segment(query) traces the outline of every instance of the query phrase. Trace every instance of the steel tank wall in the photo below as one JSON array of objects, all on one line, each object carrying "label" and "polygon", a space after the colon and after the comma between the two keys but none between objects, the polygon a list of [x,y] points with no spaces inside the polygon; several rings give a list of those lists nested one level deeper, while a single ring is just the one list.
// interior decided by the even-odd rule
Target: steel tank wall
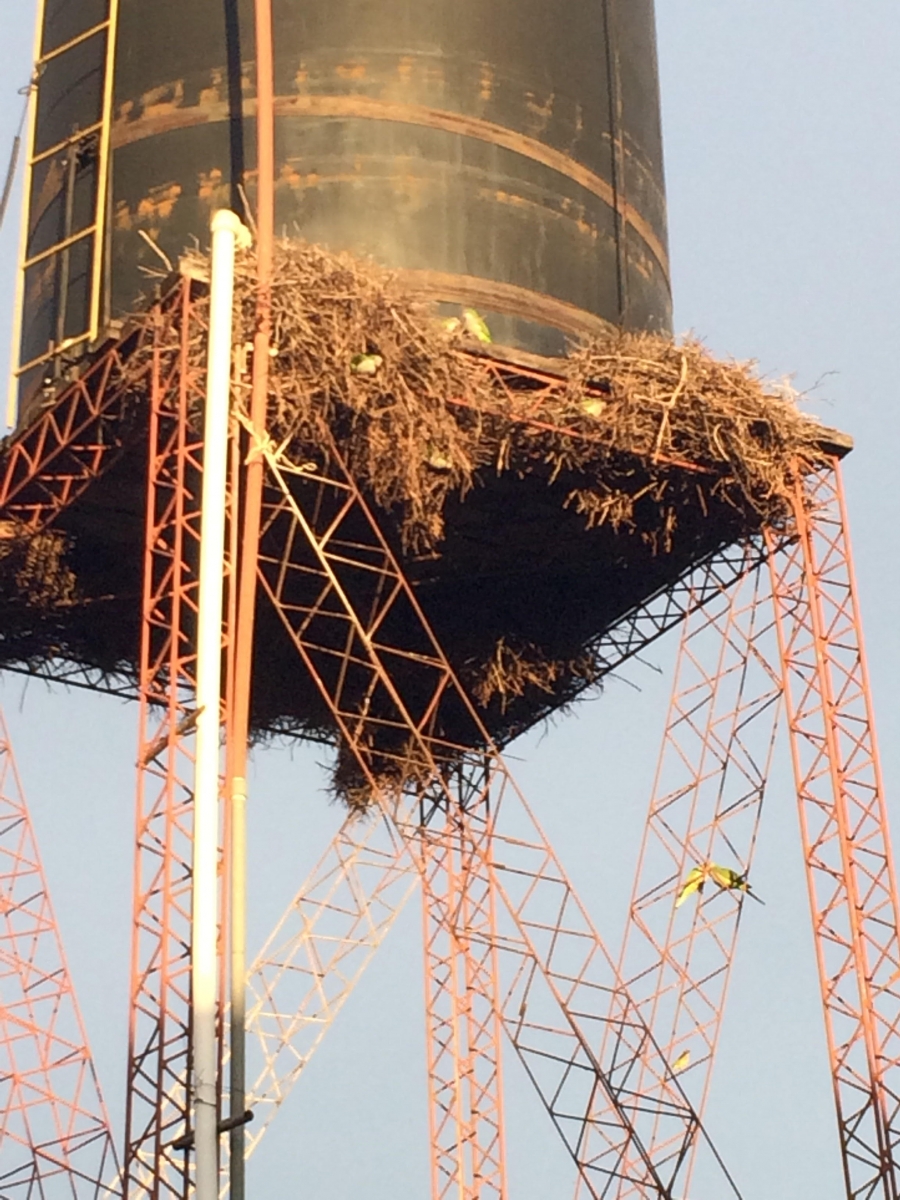
[{"label": "steel tank wall", "polygon": [[[437,300],[472,304],[489,315],[496,339],[544,352],[562,351],[566,334],[600,329],[603,322],[653,329],[669,328],[670,305],[653,0],[454,0],[275,0],[277,231],[373,257],[408,274],[410,286]],[[252,204],[255,91],[252,4],[234,0],[120,0],[112,139],[112,312],[129,310],[142,286],[141,266],[159,265],[139,230],[149,235],[172,261],[194,236],[204,242],[211,208],[237,202],[232,186],[245,170]]]},{"label": "steel tank wall", "polygon": [[[653,0],[275,0],[277,230],[368,256],[405,273],[409,287],[439,302],[473,305],[487,316],[496,340],[546,354],[564,352],[566,336],[601,330],[608,323],[656,330],[669,328],[670,305]],[[253,204],[255,147],[253,0],[44,0],[21,291],[19,419],[27,420],[110,320],[129,312],[151,288],[146,269],[160,271],[194,241],[206,244],[211,211],[222,204],[241,208],[240,181]]]}]

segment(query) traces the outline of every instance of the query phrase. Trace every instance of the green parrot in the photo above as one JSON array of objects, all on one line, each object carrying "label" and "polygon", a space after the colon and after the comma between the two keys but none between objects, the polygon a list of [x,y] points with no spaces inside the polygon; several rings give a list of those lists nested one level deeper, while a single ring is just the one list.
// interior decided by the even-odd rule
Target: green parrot
[{"label": "green parrot", "polygon": [[676,909],[682,905],[691,895],[695,893],[702,894],[707,872],[704,867],[694,867],[689,873],[677,897],[675,904]]},{"label": "green parrot", "polygon": [[606,406],[606,402],[600,399],[591,397],[587,397],[580,400],[579,405],[583,412],[587,415],[593,417],[599,417],[603,412]]},{"label": "green parrot", "polygon": [[740,891],[760,903],[765,903],[752,892],[745,875],[728,868],[712,863],[708,863],[702,866],[696,866],[689,872],[675,902],[675,908],[679,907],[694,893],[702,894],[705,882],[709,877],[721,890]]},{"label": "green parrot", "polygon": [[467,308],[463,310],[463,324],[467,333],[474,338],[484,344],[489,344],[493,341],[490,331],[485,321],[475,309]]},{"label": "green parrot", "polygon": [[715,864],[708,864],[708,876],[722,889],[742,892],[763,905],[764,902],[752,892],[745,875],[728,868],[719,866]]},{"label": "green parrot", "polygon": [[452,459],[442,450],[430,444],[427,447],[427,462],[434,470],[443,471],[448,471],[452,469],[453,465]]},{"label": "green parrot", "polygon": [[684,1070],[690,1065],[691,1059],[691,1055],[689,1050],[684,1050],[676,1059],[672,1065],[672,1070],[675,1075]]},{"label": "green parrot", "polygon": [[357,375],[366,376],[375,376],[383,364],[383,357],[377,354],[357,354],[351,359],[350,368],[352,373]]}]

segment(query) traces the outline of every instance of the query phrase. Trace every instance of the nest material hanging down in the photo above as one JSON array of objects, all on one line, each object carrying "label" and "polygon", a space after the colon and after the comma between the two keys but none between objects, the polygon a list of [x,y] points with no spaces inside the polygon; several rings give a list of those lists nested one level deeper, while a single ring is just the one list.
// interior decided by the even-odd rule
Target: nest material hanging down
[{"label": "nest material hanging down", "polygon": [[[557,365],[558,381],[542,384],[523,371],[490,369],[461,325],[454,331],[405,291],[396,277],[375,265],[294,241],[276,251],[268,429],[295,463],[318,460],[333,437],[401,559],[435,632],[493,736],[502,742],[570,702],[605,673],[596,642],[630,609],[710,552],[788,520],[794,474],[821,458],[822,428],[800,412],[791,389],[764,383],[750,364],[718,361],[697,341],[626,332],[576,347]],[[255,726],[338,740],[337,730],[319,695],[263,616],[253,696]],[[236,354],[247,383],[256,315],[255,262],[249,253],[238,260],[236,288]],[[71,580],[49,556],[45,584],[63,610],[76,611],[104,581]],[[389,746],[376,772],[401,784],[418,771],[409,747]],[[366,803],[366,784],[340,747],[335,788],[347,801]],[[198,372],[206,366],[202,295],[191,357]],[[181,262],[184,273],[203,279],[209,264],[196,253]],[[33,593],[35,565],[14,568],[27,595]],[[371,373],[359,373],[360,356],[370,356]],[[171,355],[178,354],[178,329],[172,329]]]}]

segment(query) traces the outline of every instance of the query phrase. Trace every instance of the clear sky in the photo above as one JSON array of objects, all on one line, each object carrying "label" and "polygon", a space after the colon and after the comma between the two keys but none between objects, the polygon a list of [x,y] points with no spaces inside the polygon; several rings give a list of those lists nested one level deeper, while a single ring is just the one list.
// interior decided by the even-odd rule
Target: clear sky
[{"label": "clear sky", "polygon": [[[764,370],[814,390],[806,406],[853,435],[857,446],[845,470],[889,799],[900,785],[897,700],[900,693],[900,566],[898,560],[900,405],[897,398],[900,150],[900,8],[889,0],[657,0],[677,330],[696,330],[718,354],[758,359]],[[842,1189],[794,806],[783,746],[767,807],[754,882],[769,904],[747,914],[707,1123],[748,1200],[840,1199]],[[57,692],[7,676],[0,687],[96,1059],[114,1116],[120,1121],[124,1076],[136,711],[109,699]],[[419,915],[409,906],[250,1167],[251,1195],[326,1200],[424,1198],[428,1193]],[[664,712],[666,686],[652,670],[634,666],[623,681],[548,732],[514,747],[513,767],[611,945],[617,945]],[[327,803],[315,753],[281,750],[258,754],[251,779],[251,946],[257,945],[325,844],[341,815]],[[571,1169],[518,1072],[509,1070],[509,1156],[512,1200],[557,1200],[570,1194]],[[0,0],[0,155],[10,145],[31,55],[32,3]],[[0,374],[5,378],[18,230],[15,209],[0,232]],[[665,667],[672,647],[662,647],[653,660]]]}]

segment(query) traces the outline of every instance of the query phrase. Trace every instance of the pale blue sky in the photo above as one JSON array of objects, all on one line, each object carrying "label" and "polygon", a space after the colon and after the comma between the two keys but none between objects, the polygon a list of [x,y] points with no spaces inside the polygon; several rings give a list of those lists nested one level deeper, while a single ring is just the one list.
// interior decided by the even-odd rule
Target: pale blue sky
[{"label": "pale blue sky", "polygon": [[[846,473],[886,779],[894,817],[900,774],[897,703],[900,672],[897,456],[900,432],[896,374],[900,272],[896,229],[900,183],[900,9],[884,0],[657,0],[677,330],[694,329],[717,353],[757,358],[768,373],[793,373],[802,389],[824,379],[809,406],[857,439]],[[842,1191],[793,800],[782,745],[754,878],[768,906],[747,914],[708,1124],[748,1200],[840,1199]],[[116,1119],[122,1115],[136,711],[111,700],[57,692],[7,676],[0,687],[98,1066]],[[428,1194],[418,911],[413,904],[391,936],[251,1168],[252,1195],[326,1200],[423,1198]],[[617,944],[667,691],[654,672],[634,666],[628,674],[640,691],[618,682],[577,714],[517,748],[514,768],[611,944]],[[324,796],[315,753],[281,751],[258,754],[253,773],[251,941],[259,942],[340,819]],[[559,1200],[570,1194],[571,1169],[517,1072],[509,1070],[509,1150],[512,1200]],[[0,153],[9,146],[30,65],[32,3],[0,0]],[[15,210],[0,233],[0,374],[6,374],[17,230]],[[654,661],[667,664],[672,647],[663,647]]]}]

